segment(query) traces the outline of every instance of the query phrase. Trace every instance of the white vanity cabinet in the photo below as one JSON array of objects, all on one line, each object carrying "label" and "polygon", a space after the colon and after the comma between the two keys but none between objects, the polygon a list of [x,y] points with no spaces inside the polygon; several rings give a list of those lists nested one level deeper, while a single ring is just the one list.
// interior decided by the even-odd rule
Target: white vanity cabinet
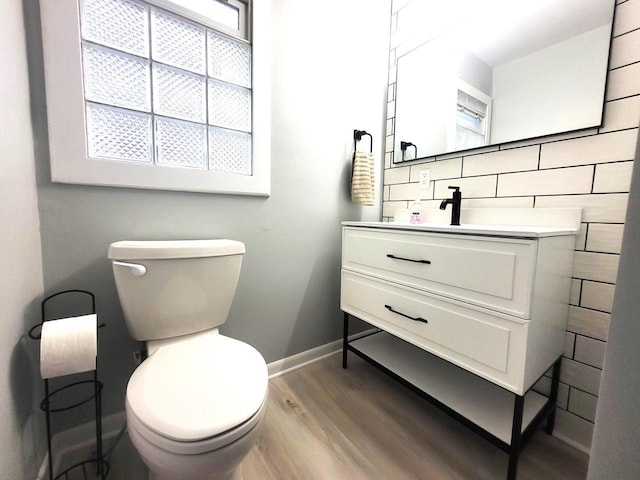
[{"label": "white vanity cabinet", "polygon": [[[547,430],[552,431],[559,372],[559,361],[564,349],[575,235],[575,228],[466,226],[458,227],[377,223],[343,222],[342,242],[341,308],[345,313],[343,367],[347,367],[347,351],[351,351],[373,363],[485,436],[510,454],[509,478],[516,478],[518,451],[536,427],[548,416]],[[349,341],[349,314],[377,327],[376,333]],[[544,396],[529,389],[553,366],[551,396]]]}]

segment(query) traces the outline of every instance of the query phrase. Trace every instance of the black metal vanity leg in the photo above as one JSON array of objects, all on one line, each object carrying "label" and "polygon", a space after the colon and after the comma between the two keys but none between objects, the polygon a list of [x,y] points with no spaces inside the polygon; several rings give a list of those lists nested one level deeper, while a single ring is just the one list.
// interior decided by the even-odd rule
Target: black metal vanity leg
[{"label": "black metal vanity leg", "polygon": [[515,395],[514,410],[513,414],[512,431],[509,455],[509,462],[507,480],[516,480],[522,432],[522,424],[524,405],[524,396],[519,395]]},{"label": "black metal vanity leg", "polygon": [[555,419],[557,399],[559,386],[561,364],[562,356],[553,364],[552,376],[552,380],[549,401],[552,406],[551,412],[548,415],[545,427],[545,430],[550,436],[553,432],[555,423]]},{"label": "black metal vanity leg", "polygon": [[346,313],[344,313],[343,330],[343,352],[342,365],[343,369],[347,369],[347,349],[348,343],[349,319],[349,315]]},{"label": "black metal vanity leg", "polygon": [[47,441],[48,455],[49,477],[50,480],[54,480],[53,462],[52,441],[51,418],[50,412],[49,393],[49,383],[48,378],[44,380],[45,395],[43,403],[44,410],[46,419]]}]

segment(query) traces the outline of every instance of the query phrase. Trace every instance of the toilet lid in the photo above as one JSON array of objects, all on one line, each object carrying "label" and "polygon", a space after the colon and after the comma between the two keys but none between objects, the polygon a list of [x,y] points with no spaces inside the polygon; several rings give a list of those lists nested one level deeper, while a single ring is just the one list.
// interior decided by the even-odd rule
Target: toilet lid
[{"label": "toilet lid", "polygon": [[260,353],[247,344],[216,333],[201,336],[173,344],[162,346],[138,367],[130,378],[127,389],[127,401],[135,416],[150,429],[163,436],[177,441],[196,441],[215,436],[239,425],[253,416],[263,403],[268,384],[268,376],[266,364]]}]

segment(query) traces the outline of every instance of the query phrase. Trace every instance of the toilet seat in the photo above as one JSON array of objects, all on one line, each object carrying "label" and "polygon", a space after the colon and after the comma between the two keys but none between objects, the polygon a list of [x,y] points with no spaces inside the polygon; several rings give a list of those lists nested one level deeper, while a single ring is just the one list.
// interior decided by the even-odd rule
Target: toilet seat
[{"label": "toilet seat", "polygon": [[215,443],[234,441],[231,437],[240,436],[253,428],[260,418],[265,406],[268,383],[267,367],[261,354],[248,344],[223,336],[213,330],[192,335],[161,346],[133,372],[127,388],[127,414],[132,426],[153,443],[167,443],[180,450],[189,444],[188,453],[196,453],[193,448],[197,442],[211,444],[210,451]]},{"label": "toilet seat", "polygon": [[145,426],[135,415],[132,411],[128,402],[126,403],[127,425],[130,432],[136,432],[149,442],[157,447],[166,451],[181,455],[194,455],[201,454],[218,450],[238,440],[248,434],[255,428],[260,425],[261,421],[266,414],[267,406],[267,396],[265,392],[265,398],[263,403],[255,415],[245,422],[235,428],[222,433],[217,436],[193,442],[186,442],[173,440],[159,434]]}]

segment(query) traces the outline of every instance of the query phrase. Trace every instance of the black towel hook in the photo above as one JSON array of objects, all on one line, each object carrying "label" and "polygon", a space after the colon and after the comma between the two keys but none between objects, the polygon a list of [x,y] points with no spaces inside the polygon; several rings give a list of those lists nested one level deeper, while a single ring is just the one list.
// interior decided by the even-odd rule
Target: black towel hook
[{"label": "black towel hook", "polygon": [[410,142],[402,141],[400,142],[400,146],[402,153],[402,161],[405,161],[405,155],[406,151],[409,147],[413,147],[415,150],[415,159],[418,157],[417,152],[417,146]]},{"label": "black towel hook", "polygon": [[362,137],[366,135],[370,138],[370,151],[372,154],[373,148],[373,142],[372,135],[367,132],[364,130],[354,130],[354,140],[356,143],[362,139]]}]

